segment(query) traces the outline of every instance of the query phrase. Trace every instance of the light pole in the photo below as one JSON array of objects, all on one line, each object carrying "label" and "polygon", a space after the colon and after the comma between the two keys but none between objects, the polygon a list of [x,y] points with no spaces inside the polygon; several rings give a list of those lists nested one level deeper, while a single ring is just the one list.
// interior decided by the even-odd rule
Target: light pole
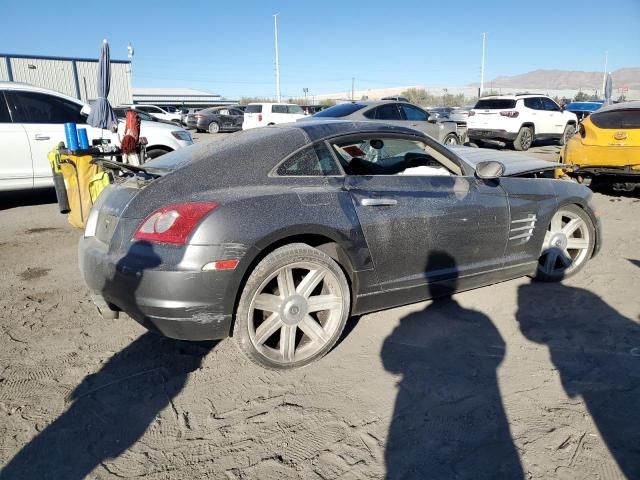
[{"label": "light pole", "polygon": [[484,82],[485,49],[485,47],[486,33],[482,33],[482,50],[481,63],[480,84],[479,97],[481,97],[483,92]]},{"label": "light pole", "polygon": [[273,14],[274,22],[275,44],[275,57],[276,79],[276,93],[277,101],[279,102],[281,101],[280,84],[279,60],[278,43],[278,27],[277,18],[279,14]]},{"label": "light pole", "polygon": [[307,102],[307,97],[309,90],[308,88],[303,88],[304,97],[305,105]]}]

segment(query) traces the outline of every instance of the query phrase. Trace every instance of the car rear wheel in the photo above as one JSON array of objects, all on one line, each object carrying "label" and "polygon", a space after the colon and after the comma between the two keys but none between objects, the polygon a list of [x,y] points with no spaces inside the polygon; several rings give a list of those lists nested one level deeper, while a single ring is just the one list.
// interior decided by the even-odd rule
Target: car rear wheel
[{"label": "car rear wheel", "polygon": [[523,126],[519,131],[516,138],[513,142],[513,146],[515,150],[521,151],[525,151],[529,149],[533,142],[533,130],[529,127]]},{"label": "car rear wheel", "polygon": [[208,132],[212,134],[219,133],[220,129],[220,128],[218,123],[214,121],[215,122],[211,122],[208,127]]},{"label": "car rear wheel", "polygon": [[593,253],[595,242],[595,230],[590,217],[584,210],[575,205],[567,205],[559,209],[553,216],[545,236],[535,278],[544,281],[558,281],[571,276],[580,271],[591,257]]},{"label": "car rear wheel", "polygon": [[270,369],[289,369],[303,366],[323,356],[335,345],[343,330],[349,314],[350,302],[350,290],[344,274],[338,264],[326,254],[303,243],[296,243],[279,248],[268,255],[258,264],[247,280],[238,305],[233,333],[234,338],[241,351],[252,361]]},{"label": "car rear wheel", "polygon": [[445,145],[457,145],[460,143],[458,138],[456,134],[452,133],[448,133],[444,138],[442,142]]},{"label": "car rear wheel", "polygon": [[574,125],[570,124],[565,127],[562,137],[559,140],[559,145],[561,146],[565,145],[572,136],[576,133],[576,129]]}]

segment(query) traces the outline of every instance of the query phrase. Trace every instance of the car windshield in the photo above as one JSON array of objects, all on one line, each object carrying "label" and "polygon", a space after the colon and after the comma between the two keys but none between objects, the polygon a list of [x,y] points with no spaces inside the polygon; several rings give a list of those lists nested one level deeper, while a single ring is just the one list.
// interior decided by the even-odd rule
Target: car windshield
[{"label": "car windshield", "polygon": [[590,117],[593,124],[600,128],[607,129],[636,129],[640,128],[640,109],[630,109],[626,110],[619,110],[593,113]]},{"label": "car windshield", "polygon": [[366,105],[358,103],[352,102],[354,103],[347,103],[339,104],[321,111],[313,115],[313,117],[326,117],[335,118],[344,117],[349,115],[365,107]]},{"label": "car windshield", "polygon": [[474,108],[477,109],[508,109],[515,108],[516,104],[516,100],[512,99],[480,99],[476,104]]}]

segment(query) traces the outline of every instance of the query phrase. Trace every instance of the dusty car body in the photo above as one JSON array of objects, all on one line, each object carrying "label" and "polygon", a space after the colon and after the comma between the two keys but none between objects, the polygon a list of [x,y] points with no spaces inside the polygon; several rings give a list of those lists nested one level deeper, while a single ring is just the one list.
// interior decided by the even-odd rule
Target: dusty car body
[{"label": "dusty car body", "polygon": [[506,158],[503,164],[496,152],[446,147],[416,130],[375,122],[322,121],[280,125],[236,133],[219,142],[198,145],[150,162],[120,183],[108,187],[95,203],[79,246],[82,275],[102,309],[122,310],[146,327],[170,337],[191,340],[216,339],[232,335],[248,358],[268,368],[297,368],[322,356],[335,344],[349,316],[424,300],[441,287],[465,290],[529,274],[545,280],[558,280],[579,271],[600,246],[599,223],[590,203],[591,191],[582,185],[543,177],[558,164],[535,159]]},{"label": "dusty car body", "polygon": [[560,162],[570,167],[566,171],[568,175],[579,180],[590,179],[608,183],[616,190],[631,191],[640,187],[640,101],[636,101],[617,104],[600,108],[582,121],[578,129],[578,133],[569,140],[560,152]]},{"label": "dusty car body", "polygon": [[187,116],[187,128],[191,129],[195,129],[199,132],[207,132],[212,133],[237,131],[241,129],[244,116],[243,110],[233,107],[213,107],[200,110]]}]

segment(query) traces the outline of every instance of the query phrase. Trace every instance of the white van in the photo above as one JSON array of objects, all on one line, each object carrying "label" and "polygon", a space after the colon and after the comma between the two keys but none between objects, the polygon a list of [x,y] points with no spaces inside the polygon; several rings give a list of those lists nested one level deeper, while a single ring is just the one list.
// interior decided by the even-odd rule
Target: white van
[{"label": "white van", "polygon": [[[120,139],[124,135],[125,123],[121,118],[118,122],[118,132],[114,133],[107,129],[94,128],[86,124],[89,107],[78,100],[55,91],[26,84],[11,82],[0,82],[0,146],[2,150],[2,160],[0,164],[0,190],[19,190],[53,186],[52,174],[47,154],[60,142],[65,142],[64,124],[68,122],[76,123],[79,128],[86,128],[90,144],[93,139],[108,139],[114,145],[119,145]],[[147,153],[151,158],[192,144],[193,140],[189,132],[173,125],[159,122],[141,121],[141,136],[147,138]]]},{"label": "white van", "polygon": [[244,120],[242,126],[242,130],[281,123],[295,122],[296,120],[305,116],[303,109],[299,105],[282,103],[249,103],[244,112]]}]

